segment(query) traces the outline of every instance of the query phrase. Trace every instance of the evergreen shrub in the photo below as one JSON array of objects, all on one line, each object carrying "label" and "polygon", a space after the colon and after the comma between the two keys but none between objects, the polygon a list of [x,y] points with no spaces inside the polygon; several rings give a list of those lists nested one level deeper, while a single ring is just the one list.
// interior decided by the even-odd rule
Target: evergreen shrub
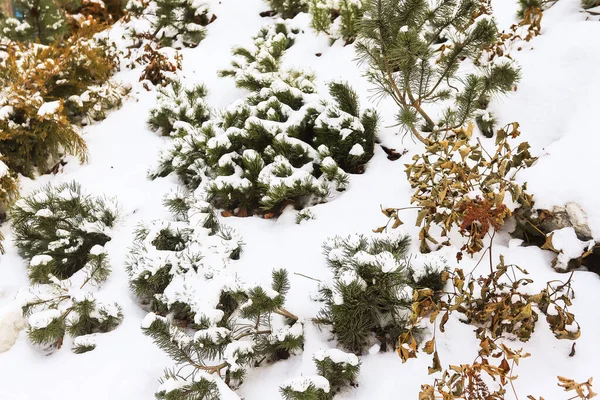
[{"label": "evergreen shrub", "polygon": [[[331,327],[331,332],[341,347],[359,355],[375,344],[379,344],[382,350],[395,349],[399,336],[407,330],[407,316],[410,311],[413,278],[409,272],[406,256],[410,243],[409,236],[379,234],[372,237],[353,235],[346,238],[336,237],[325,242],[324,251],[328,265],[332,270],[335,279],[329,284],[322,285],[320,292],[324,306],[314,320],[318,324]],[[436,270],[435,274],[441,274],[443,270]]]},{"label": "evergreen shrub", "polygon": [[52,280],[51,275],[61,280],[67,279],[90,263],[90,251],[96,246],[104,246],[110,239],[110,230],[117,220],[117,208],[114,200],[96,197],[86,194],[78,183],[72,182],[54,186],[48,185],[17,201],[11,209],[15,244],[21,256],[30,262],[29,269],[29,277],[32,283],[49,284]]},{"label": "evergreen shrub", "polygon": [[283,24],[276,24],[262,30],[256,38],[253,48],[235,50],[236,57],[230,70],[223,71],[221,75],[234,77],[237,85],[252,91],[245,99],[235,102],[222,113],[202,123],[175,122],[174,140],[162,154],[158,169],[152,173],[154,177],[176,173],[190,190],[199,189],[207,201],[218,207],[244,215],[255,212],[278,213],[289,203],[299,208],[326,200],[332,190],[343,191],[348,183],[347,173],[361,173],[373,153],[378,121],[377,113],[370,109],[360,112],[357,95],[346,83],[334,82],[329,85],[330,100],[318,94],[311,75],[298,71],[281,71],[279,66],[281,57],[293,41],[294,33]]}]

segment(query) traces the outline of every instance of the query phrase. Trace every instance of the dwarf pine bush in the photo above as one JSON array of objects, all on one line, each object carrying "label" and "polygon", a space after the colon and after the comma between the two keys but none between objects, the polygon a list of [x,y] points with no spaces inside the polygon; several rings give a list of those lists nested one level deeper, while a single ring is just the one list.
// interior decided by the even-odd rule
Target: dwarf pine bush
[{"label": "dwarf pine bush", "polygon": [[[158,314],[170,312],[179,319],[192,323],[200,323],[201,315],[196,316],[198,303],[185,296],[193,296],[193,291],[188,294],[175,292],[178,285],[197,280],[205,280],[207,285],[213,284],[217,285],[220,280],[220,271],[225,269],[229,260],[239,258],[242,250],[242,243],[235,231],[219,223],[214,208],[204,202],[190,201],[186,193],[174,193],[165,201],[177,217],[178,221],[153,221],[139,227],[136,239],[127,263],[131,287],[142,303]],[[219,302],[220,292],[217,290],[212,299],[214,308]]]},{"label": "dwarf pine bush", "polygon": [[168,196],[165,203],[174,214],[176,221],[154,221],[140,227],[127,266],[132,289],[145,307],[151,311],[142,323],[143,332],[153,338],[156,344],[170,355],[176,364],[172,370],[167,370],[156,393],[158,399],[182,398],[186,396],[197,398],[219,398],[243,381],[246,369],[260,364],[288,358],[303,347],[303,328],[297,317],[284,308],[285,297],[290,288],[286,270],[273,270],[271,286],[253,286],[240,281],[230,264],[240,257],[242,241],[235,231],[219,223],[215,209],[200,198],[185,192],[175,192]]},{"label": "dwarf pine bush", "polygon": [[[365,3],[365,16],[360,25],[359,39],[356,45],[360,60],[370,66],[366,77],[378,87],[381,96],[390,96],[399,105],[398,123],[424,144],[429,144],[430,140],[423,135],[423,131],[434,135],[462,126],[473,117],[476,111],[485,109],[493,96],[510,92],[519,78],[519,70],[511,60],[505,57],[496,59],[468,74],[461,71],[461,61],[467,59],[474,61],[482,49],[487,48],[499,38],[498,29],[492,17],[480,11],[480,2],[475,0],[441,0],[431,3],[424,0],[370,0]],[[432,114],[428,104],[449,100],[450,105],[438,116]],[[489,124],[481,128],[489,135],[494,127]],[[488,122],[493,120],[487,116]]]},{"label": "dwarf pine bush", "polygon": [[315,363],[319,374],[292,379],[287,381],[280,387],[280,391],[284,399],[289,400],[330,400],[339,392],[349,386],[354,385],[360,369],[360,362],[358,358],[355,354],[347,353],[337,349],[331,349],[327,350],[321,350],[315,353],[313,359]]},{"label": "dwarf pine bush", "polygon": [[139,0],[130,0],[126,7],[128,11],[140,18],[146,20],[150,23],[150,29],[145,32],[133,32],[134,36],[139,35],[151,37],[159,42],[161,46],[174,48],[195,47],[203,40],[206,34],[205,26],[211,22],[214,17],[210,12],[208,4],[198,0],[157,0],[151,1],[147,4]]},{"label": "dwarf pine bush", "polygon": [[331,349],[327,350],[321,350],[315,353],[313,357],[318,373],[329,381],[331,392],[336,393],[342,389],[355,384],[360,370],[360,362],[357,356],[351,353],[346,353],[338,349]]},{"label": "dwarf pine bush", "polygon": [[176,138],[162,154],[159,166],[152,176],[164,176],[175,172],[190,190],[200,189],[207,201],[218,207],[247,214],[260,211],[277,213],[288,203],[300,208],[314,203],[326,201],[332,190],[343,191],[348,183],[347,173],[361,173],[367,161],[372,157],[378,117],[374,110],[360,111],[356,93],[346,83],[334,82],[329,85],[330,100],[318,95],[311,76],[301,71],[280,71],[279,64],[284,51],[292,44],[294,34],[283,24],[276,24],[262,30],[255,39],[255,46],[251,49],[236,49],[232,68],[221,73],[225,76],[232,76],[238,86],[252,91],[246,98],[233,104],[222,113],[199,125],[175,122],[178,129],[172,135]]},{"label": "dwarf pine bush", "polygon": [[[270,288],[258,286],[252,288],[237,282],[237,286],[219,286],[221,300],[216,310],[220,312],[204,314],[192,331],[180,329],[171,323],[167,318],[151,313],[144,319],[142,326],[145,334],[154,339],[155,343],[177,362],[177,366],[165,375],[163,382],[171,381],[170,396],[189,394],[198,373],[202,379],[204,373],[217,374],[222,377],[227,385],[234,387],[241,383],[247,368],[256,366],[265,361],[271,362],[288,358],[303,347],[302,323],[297,322],[297,317],[283,308],[286,293],[290,289],[286,270],[273,271],[273,282]],[[194,395],[198,396],[212,386],[204,384]]]},{"label": "dwarf pine bush", "polygon": [[179,80],[170,80],[166,86],[159,88],[158,102],[157,107],[151,110],[148,124],[153,130],[158,131],[163,135],[167,136],[174,132],[174,124],[177,123],[179,127],[184,124],[195,126],[201,126],[203,122],[207,121],[210,116],[209,108],[204,99],[207,95],[207,91],[204,85],[196,85],[187,89]]},{"label": "dwarf pine bush", "polygon": [[[24,303],[23,310],[28,319],[28,335],[33,344],[50,348],[60,348],[64,342],[65,336],[73,337],[73,351],[78,354],[92,350],[96,347],[95,340],[96,334],[111,331],[119,325],[123,317],[120,306],[115,303],[108,303],[98,300],[94,294],[86,289],[90,286],[100,286],[107,278],[110,273],[110,268],[107,255],[102,245],[96,245],[89,250],[86,264],[74,275],[66,279],[60,280],[49,271],[46,283],[34,283],[23,296]],[[35,269],[39,266],[54,262],[50,255],[38,255],[33,258],[30,265],[30,269]]]},{"label": "dwarf pine bush", "polygon": [[[328,265],[332,270],[334,275],[333,283],[321,286],[320,292],[324,306],[314,320],[317,324],[330,326],[333,335],[342,347],[356,354],[360,354],[375,343],[379,343],[382,350],[395,348],[398,338],[406,329],[406,312],[410,310],[410,300],[411,280],[407,268],[406,253],[410,243],[408,236],[373,236],[372,238],[361,235],[354,235],[346,238],[336,237],[328,240],[323,246]],[[434,271],[439,274],[443,271]]]},{"label": "dwarf pine bush", "polygon": [[267,0],[268,3],[272,10],[280,14],[283,19],[294,18],[298,14],[302,12],[306,12],[308,9],[308,4],[307,0]]},{"label": "dwarf pine bush", "polygon": [[327,379],[319,375],[308,375],[286,381],[280,388],[283,399],[288,400],[330,400],[333,396]]},{"label": "dwarf pine bush", "polygon": [[582,0],[581,4],[584,9],[588,9],[600,6],[600,0]]},{"label": "dwarf pine bush", "polygon": [[116,206],[113,200],[94,197],[84,193],[79,184],[72,182],[53,186],[48,185],[17,201],[11,210],[11,216],[15,238],[15,244],[22,256],[30,262],[29,277],[32,283],[51,283],[50,275],[62,280],[67,279],[87,265],[90,260],[90,251],[97,245],[102,246],[110,240],[110,228],[114,226],[117,216]]},{"label": "dwarf pine bush", "polygon": [[346,44],[351,44],[357,37],[360,22],[363,16],[363,0],[337,0],[333,1],[327,0],[310,0],[311,27],[318,32],[325,33],[331,38],[332,42],[338,39],[344,40]]},{"label": "dwarf pine bush", "polygon": [[38,42],[42,44],[47,44],[52,43],[65,37],[70,31],[68,20],[64,10],[56,0],[16,0],[13,7],[23,16],[19,19],[10,17],[0,21],[0,35],[13,41],[26,42]]}]

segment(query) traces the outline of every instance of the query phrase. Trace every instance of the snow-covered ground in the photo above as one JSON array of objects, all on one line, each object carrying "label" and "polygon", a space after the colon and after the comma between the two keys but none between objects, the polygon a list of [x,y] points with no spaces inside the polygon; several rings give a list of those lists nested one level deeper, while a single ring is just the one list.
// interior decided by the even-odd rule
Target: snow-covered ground
[{"label": "snow-covered ground", "polygon": [[[81,165],[71,158],[62,173],[21,181],[23,195],[49,182],[79,181],[88,192],[117,197],[122,210],[120,222],[106,246],[114,269],[100,295],[123,306],[124,321],[116,330],[98,337],[96,350],[78,356],[65,348],[48,356],[30,344],[24,331],[20,331],[13,347],[0,355],[0,399],[12,400],[39,399],[152,399],[163,369],[172,365],[171,361],[139,328],[145,314],[130,291],[124,265],[137,223],[170,216],[162,205],[163,195],[178,186],[175,177],[147,180],[147,170],[154,166],[164,139],[146,128],[146,119],[156,97],[137,82],[139,71],[123,71],[116,77],[133,85],[131,96],[120,110],[111,113],[105,121],[85,128],[84,136],[89,148],[89,163]],[[600,240],[600,216],[595,187],[595,172],[600,169],[598,113],[600,106],[600,22],[587,21],[579,9],[579,0],[561,0],[544,14],[542,35],[532,40],[532,49],[512,54],[521,65],[523,78],[517,91],[491,104],[501,123],[520,122],[523,140],[528,140],[540,161],[519,176],[526,181],[539,207],[548,208],[574,200],[586,210],[595,240]],[[246,400],[280,399],[279,387],[285,379],[316,373],[312,357],[317,350],[334,347],[326,331],[321,331],[310,322],[321,306],[310,298],[316,291],[318,283],[293,272],[319,279],[330,277],[320,245],[330,236],[365,233],[386,222],[379,207],[407,206],[411,193],[403,166],[420,146],[391,127],[396,106],[386,99],[373,104],[384,118],[381,140],[389,147],[412,151],[395,162],[389,161],[379,145],[364,174],[352,176],[348,190],[331,201],[313,208],[316,219],[297,225],[292,210],[277,219],[227,218],[225,222],[238,230],[245,242],[242,258],[235,264],[236,272],[247,282],[268,283],[272,268],[285,267],[290,273],[292,288],[285,307],[305,321],[305,352],[284,361],[251,370],[238,392]],[[600,277],[590,272],[575,272],[574,283],[576,295],[572,309],[582,329],[575,357],[569,357],[572,342],[556,340],[541,317],[531,341],[512,345],[533,355],[518,366],[515,387],[520,399],[530,395],[552,399],[569,398],[556,384],[557,374],[585,382],[590,376],[600,383],[600,317],[596,305],[600,288]],[[229,65],[231,47],[248,43],[266,21],[257,14],[268,8],[262,0],[214,0],[212,10],[219,18],[208,27],[207,38],[195,49],[183,50],[183,76],[190,82],[203,82],[209,89],[208,103],[215,107],[225,107],[242,94],[231,79],[217,78],[216,71]],[[299,15],[294,22],[304,29],[284,58],[284,65],[314,69],[320,87],[334,79],[348,80],[360,95],[363,108],[372,103],[370,86],[355,63],[354,48],[337,43],[330,47],[326,36],[316,36],[308,26],[308,15]],[[395,352],[363,355],[358,387],[339,395],[339,399],[416,399],[421,385],[434,381],[426,372],[431,360],[426,355],[403,364]],[[0,349],[10,346],[12,333],[21,326],[13,299],[18,289],[28,285],[25,264],[11,243],[9,225],[3,225],[6,253],[0,259]],[[521,248],[506,235],[501,235],[493,253],[527,269],[538,291],[551,279],[565,279],[551,268],[552,254],[536,248]],[[444,334],[438,333],[438,348],[443,366],[473,362],[479,346],[472,327],[451,318]],[[503,28],[513,23],[517,0],[494,0],[495,14]],[[450,267],[455,267],[456,249],[445,249]],[[466,258],[459,266],[469,271],[475,262]],[[413,235],[418,230],[408,222],[402,229]],[[413,221],[414,215],[407,210],[403,221]]]}]

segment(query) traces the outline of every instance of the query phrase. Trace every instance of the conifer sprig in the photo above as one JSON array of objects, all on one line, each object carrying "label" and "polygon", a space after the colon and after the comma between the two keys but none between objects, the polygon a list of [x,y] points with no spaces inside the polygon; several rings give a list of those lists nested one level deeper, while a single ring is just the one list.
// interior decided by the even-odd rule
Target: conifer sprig
[{"label": "conifer sprig", "polygon": [[[433,135],[461,127],[474,116],[476,110],[486,108],[491,96],[508,92],[519,79],[518,69],[510,60],[467,74],[460,73],[461,62],[466,59],[475,60],[480,50],[492,44],[498,38],[498,31],[494,20],[479,9],[479,3],[474,0],[440,0],[431,5],[425,0],[368,0],[365,5],[365,17],[362,21],[356,47],[360,62],[370,65],[366,77],[378,87],[380,96],[390,96],[399,106],[398,123],[424,144],[431,144],[424,132]],[[452,100],[453,105],[444,110],[441,116],[437,117],[431,114],[426,105],[443,100]]]}]

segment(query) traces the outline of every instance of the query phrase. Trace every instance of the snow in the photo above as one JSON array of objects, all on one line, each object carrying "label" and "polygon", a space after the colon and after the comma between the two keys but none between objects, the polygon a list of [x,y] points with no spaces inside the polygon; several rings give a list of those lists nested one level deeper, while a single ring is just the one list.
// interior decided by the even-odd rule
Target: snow
[{"label": "snow", "polygon": [[48,255],[37,255],[32,258],[30,262],[30,266],[33,267],[41,265],[45,265],[53,261],[52,257]]},{"label": "snow", "polygon": [[[70,156],[62,174],[19,179],[24,196],[47,184],[77,180],[93,194],[116,196],[123,207],[122,218],[105,248],[114,271],[102,290],[103,298],[121,304],[125,320],[116,330],[102,335],[103,346],[85,355],[73,355],[67,345],[48,357],[29,343],[15,298],[20,288],[28,287],[27,266],[14,247],[9,224],[1,225],[6,253],[0,257],[0,353],[0,398],[13,400],[44,399],[75,400],[84,392],[89,400],[153,398],[164,369],[173,363],[141,330],[159,317],[143,309],[131,293],[124,266],[138,223],[171,218],[161,203],[164,195],[179,186],[174,176],[148,181],[147,172],[156,165],[165,140],[145,127],[155,96],[141,87],[138,69],[121,71],[116,78],[132,85],[132,93],[121,109],[110,113],[107,119],[82,129],[89,151],[89,163],[81,165]],[[292,21],[303,29],[284,58],[284,67],[309,68],[316,72],[315,88],[324,93],[328,81],[348,80],[359,95],[362,108],[375,107],[382,118],[380,141],[387,147],[410,152],[392,163],[378,145],[363,175],[352,175],[345,194],[312,208],[317,218],[309,224],[295,224],[295,210],[285,211],[278,219],[244,218],[219,218],[236,229],[245,243],[241,260],[227,265],[226,283],[235,284],[236,279],[269,286],[273,267],[287,267],[291,284],[285,307],[303,320],[304,353],[249,371],[244,384],[234,393],[213,375],[197,374],[218,383],[222,399],[280,400],[279,387],[291,376],[305,376],[292,382],[300,389],[311,383],[326,387],[322,377],[311,377],[315,372],[312,355],[333,345],[328,332],[319,330],[310,322],[322,305],[310,299],[319,283],[297,274],[328,282],[332,274],[320,247],[328,237],[368,232],[386,222],[379,207],[408,207],[412,191],[406,181],[403,164],[423,148],[393,127],[397,106],[388,98],[378,102],[356,63],[354,49],[338,41],[330,47],[328,38],[310,31],[308,15],[299,15]],[[596,78],[600,57],[600,23],[584,20],[577,0],[561,0],[544,13],[542,35],[533,39],[525,49],[511,55],[520,64],[523,78],[515,93],[493,100],[489,109],[501,124],[519,121],[523,139],[529,142],[539,162],[518,174],[519,181],[526,181],[539,209],[576,203],[586,214],[594,239],[600,239],[600,211],[593,173],[599,169],[600,138],[594,118],[597,114],[600,81]],[[591,272],[575,271],[572,282],[577,295],[570,308],[582,328],[575,357],[568,357],[572,342],[556,340],[541,317],[530,342],[517,344],[533,356],[521,361],[514,384],[520,399],[530,394],[550,399],[565,398],[565,393],[554,382],[557,374],[582,381],[592,376],[600,383],[600,374],[596,367],[600,352],[597,342],[600,326],[593,300],[600,290],[600,278]],[[230,66],[232,46],[246,45],[267,20],[257,14],[269,8],[263,0],[213,0],[209,6],[218,18],[207,27],[207,38],[196,48],[183,50],[182,78],[191,83],[205,83],[210,91],[206,102],[219,111],[247,94],[230,79],[217,78],[216,71]],[[362,365],[357,387],[335,397],[359,400],[401,398],[416,399],[421,386],[439,376],[426,373],[432,359],[422,355],[403,364],[395,352],[382,353],[376,344],[359,358]],[[511,240],[505,232],[499,232],[493,253],[494,263],[502,253],[507,261],[526,268],[536,290],[541,290],[547,281],[567,279],[550,266],[555,254]],[[444,332],[436,332],[438,350],[443,366],[470,363],[477,356],[478,342],[471,327],[451,317]],[[457,247],[428,255],[415,255],[419,244],[413,240],[410,264],[418,274],[425,265],[456,267],[469,271],[475,268],[478,258],[456,261]],[[224,265],[217,254],[197,278],[193,273],[174,283],[168,299],[197,298],[198,291],[185,291],[186,283],[201,278]],[[515,22],[516,0],[493,0],[496,21],[503,29]],[[586,246],[574,240],[571,230],[556,232],[553,243],[571,256]],[[199,290],[208,294],[194,305],[202,312],[218,318],[210,281]],[[406,233],[415,238],[419,229],[413,226],[416,210],[405,210],[401,216]],[[32,315],[29,322],[39,326],[49,323],[58,310]],[[51,256],[34,256],[32,266],[51,261]],[[330,261],[342,260],[342,249],[329,252]],[[59,106],[46,102],[41,111],[51,113]],[[11,109],[2,107],[0,120],[10,116]],[[153,262],[169,256],[152,252]],[[487,266],[482,263],[475,271],[484,275]],[[164,390],[177,386],[176,382],[166,381]],[[342,277],[346,282],[357,278],[349,273]],[[494,147],[491,140],[481,138],[483,145]],[[238,349],[228,348],[229,358]],[[197,213],[195,223],[205,218]],[[300,323],[289,329],[302,329]]]},{"label": "snow", "polygon": [[28,318],[29,326],[33,329],[40,329],[45,328],[52,322],[57,319],[61,317],[61,312],[56,309],[50,309],[42,311],[33,314]]},{"label": "snow", "polygon": [[90,250],[89,254],[91,255],[98,256],[105,253],[106,251],[104,247],[100,245],[94,245]]},{"label": "snow", "polygon": [[573,227],[567,227],[551,232],[552,238],[552,246],[560,252],[557,256],[555,263],[555,268],[566,271],[568,262],[572,259],[575,259],[579,257],[587,250],[593,248],[594,244],[594,241],[583,242],[578,239]]},{"label": "snow", "polygon": [[57,112],[60,106],[60,101],[54,101],[52,102],[48,102],[44,103],[39,107],[38,111],[38,115],[41,116],[53,115]]},{"label": "snow", "polygon": [[87,334],[89,335],[84,335],[74,338],[73,342],[74,346],[94,346],[98,343],[96,343],[98,336],[98,334]]},{"label": "snow", "polygon": [[358,357],[354,354],[345,352],[335,348],[327,350],[322,350],[315,353],[314,358],[319,361],[323,361],[327,358],[336,363],[344,363],[348,364],[352,366],[356,366],[360,363]]},{"label": "snow", "polygon": [[26,326],[21,307],[15,302],[11,302],[0,308],[0,354],[10,349],[18,339],[20,331],[24,329]]},{"label": "snow", "polygon": [[350,154],[356,156],[360,156],[364,154],[364,150],[362,146],[361,145],[357,143],[351,149],[349,153]]},{"label": "snow", "polygon": [[54,216],[53,212],[51,210],[47,209],[41,209],[37,211],[35,215],[36,216],[44,218],[50,218]]},{"label": "snow", "polygon": [[141,323],[141,327],[145,329],[149,329],[152,324],[159,316],[158,316],[154,313],[150,312],[152,313],[148,313],[144,318]]}]

